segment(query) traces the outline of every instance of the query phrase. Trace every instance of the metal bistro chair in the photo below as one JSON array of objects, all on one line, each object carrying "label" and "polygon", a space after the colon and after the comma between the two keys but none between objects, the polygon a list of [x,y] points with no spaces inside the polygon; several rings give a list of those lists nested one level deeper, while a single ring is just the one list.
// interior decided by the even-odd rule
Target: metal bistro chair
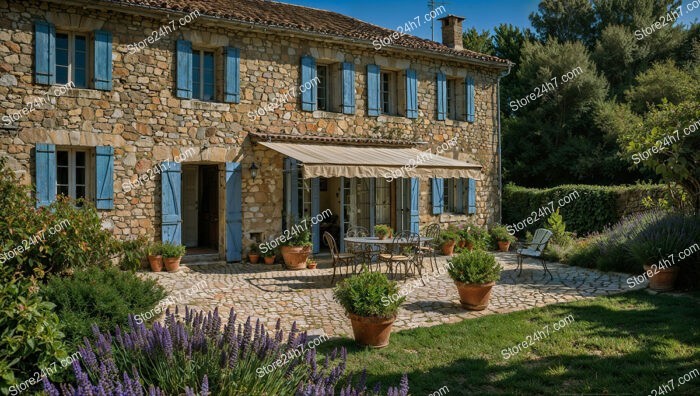
[{"label": "metal bistro chair", "polygon": [[528,257],[539,258],[543,266],[545,272],[543,277],[546,277],[548,272],[551,280],[554,277],[547,267],[546,262],[543,257],[544,250],[553,234],[550,230],[544,229],[537,229],[530,243],[524,248],[517,248],[517,259],[519,271],[518,276],[520,276],[522,272],[523,261],[524,257]]},{"label": "metal bistro chair", "polygon": [[326,242],[330,249],[332,257],[333,274],[331,284],[333,284],[336,273],[336,268],[341,267],[340,272],[342,276],[342,266],[346,266],[346,275],[350,274],[349,273],[349,268],[351,264],[353,267],[353,273],[356,265],[355,261],[356,255],[349,253],[340,253],[335,240],[329,232],[325,232],[323,236],[325,242]]},{"label": "metal bistro chair", "polygon": [[[345,241],[346,250],[350,253],[355,254],[357,259],[359,260],[359,264],[362,264],[366,259],[367,253],[367,246],[359,243],[354,243]],[[359,226],[351,226],[345,233],[345,237],[366,237],[370,235],[366,228]]]},{"label": "metal bistro chair", "polygon": [[437,252],[440,248],[439,243],[439,239],[441,228],[438,223],[434,223],[429,225],[425,228],[423,233],[426,238],[433,238],[425,244],[420,246],[420,251],[423,255],[428,257],[432,270],[435,271],[440,270],[437,261]]},{"label": "metal bistro chair", "polygon": [[421,264],[417,263],[422,260],[422,255],[418,253],[420,242],[419,236],[409,231],[403,231],[395,236],[388,250],[383,253],[379,254],[379,260],[388,263],[390,276],[393,279],[398,271],[397,271],[402,264],[404,267],[406,276],[408,276],[410,266],[418,269],[419,275],[421,274]]}]

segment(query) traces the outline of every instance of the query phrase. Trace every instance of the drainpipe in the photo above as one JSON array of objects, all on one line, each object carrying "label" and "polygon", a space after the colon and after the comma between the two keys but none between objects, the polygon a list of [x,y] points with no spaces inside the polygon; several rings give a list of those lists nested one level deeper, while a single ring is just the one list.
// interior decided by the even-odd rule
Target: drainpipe
[{"label": "drainpipe", "polygon": [[502,224],[502,208],[502,190],[503,186],[502,173],[502,144],[501,121],[500,98],[500,80],[510,74],[513,65],[512,62],[509,66],[508,70],[503,72],[499,74],[497,82],[497,106],[498,128],[498,162],[499,202],[499,217],[498,222]]}]

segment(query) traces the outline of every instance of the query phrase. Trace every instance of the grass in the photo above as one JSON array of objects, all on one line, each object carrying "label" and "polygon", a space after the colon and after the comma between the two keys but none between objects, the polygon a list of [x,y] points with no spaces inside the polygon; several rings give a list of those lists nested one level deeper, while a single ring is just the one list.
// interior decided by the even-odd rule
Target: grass
[{"label": "grass", "polygon": [[[373,350],[357,347],[351,339],[337,339],[323,344],[319,349],[324,353],[335,347],[344,346],[348,348],[348,370],[359,374],[366,366],[370,385],[378,381],[386,385],[399,383],[402,373],[408,373],[411,395],[428,395],[447,385],[453,395],[490,394],[610,394],[645,395],[674,378],[674,395],[700,394],[700,375],[683,385],[679,385],[678,378],[700,367],[700,305],[696,299],[684,296],[652,295],[643,291],[499,315],[493,315],[458,323],[403,331],[392,334],[390,346],[380,350]],[[550,334],[505,360],[502,350],[521,343],[549,324]],[[552,326],[569,315],[575,320],[556,332]]]}]

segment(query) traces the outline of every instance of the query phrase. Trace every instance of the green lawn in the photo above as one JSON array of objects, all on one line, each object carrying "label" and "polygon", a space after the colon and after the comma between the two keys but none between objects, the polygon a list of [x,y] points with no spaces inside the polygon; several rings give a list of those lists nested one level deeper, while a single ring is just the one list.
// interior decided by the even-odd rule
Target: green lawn
[{"label": "green lawn", "polygon": [[[644,291],[500,315],[494,315],[455,324],[392,333],[391,345],[381,350],[370,350],[356,347],[351,339],[339,339],[324,343],[320,348],[324,353],[337,346],[346,346],[348,350],[348,369],[356,373],[367,367],[370,385],[380,380],[383,384],[398,384],[402,373],[408,373],[411,395],[428,395],[446,385],[450,395],[485,394],[499,393],[532,395],[537,394],[604,394],[657,395],[651,391],[673,379],[673,395],[700,394],[700,373],[695,372],[695,378],[683,385],[678,384],[678,378],[700,367],[700,303],[697,299],[683,296],[651,295]],[[550,334],[506,360],[501,350],[518,345],[548,325]],[[553,330],[553,324],[572,314],[574,321],[557,331]]]}]

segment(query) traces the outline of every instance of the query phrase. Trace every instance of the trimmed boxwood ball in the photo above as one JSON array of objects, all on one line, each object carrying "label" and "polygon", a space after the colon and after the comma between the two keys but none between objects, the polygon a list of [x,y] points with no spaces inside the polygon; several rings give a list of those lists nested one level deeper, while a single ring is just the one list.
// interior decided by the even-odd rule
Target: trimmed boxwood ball
[{"label": "trimmed boxwood ball", "polygon": [[490,253],[476,249],[472,251],[464,251],[448,260],[448,273],[453,280],[468,284],[485,284],[499,280],[502,267]]},{"label": "trimmed boxwood ball", "polygon": [[388,318],[393,317],[397,314],[399,306],[407,299],[403,296],[399,297],[399,288],[397,283],[389,280],[385,274],[374,272],[365,271],[345,279],[338,284],[334,290],[334,299],[349,313],[365,317],[377,317]]}]

